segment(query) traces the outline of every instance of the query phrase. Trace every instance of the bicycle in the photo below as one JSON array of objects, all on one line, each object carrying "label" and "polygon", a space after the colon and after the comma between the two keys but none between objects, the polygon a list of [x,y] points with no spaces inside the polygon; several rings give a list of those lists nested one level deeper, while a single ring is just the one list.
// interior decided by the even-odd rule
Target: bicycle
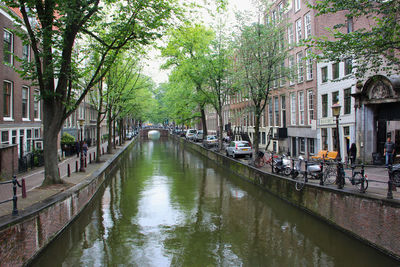
[{"label": "bicycle", "polygon": [[365,193],[368,187],[368,179],[364,171],[364,165],[361,165],[361,170],[359,171],[355,171],[356,166],[355,165],[351,165],[352,173],[351,177],[345,175],[344,169],[343,167],[343,163],[339,163],[340,176],[339,179],[339,188],[343,188],[346,177],[350,182],[351,184],[357,188],[360,193]]},{"label": "bicycle", "polygon": [[332,163],[325,163],[324,166],[323,177],[323,181],[324,185],[330,185],[335,183],[337,175],[337,167]]},{"label": "bicycle", "polygon": [[[255,158],[254,162],[254,166],[258,168],[260,168],[264,166],[266,164],[271,164],[272,162],[272,156],[267,159],[266,157],[266,153],[262,152],[263,151],[258,151],[257,157]],[[276,157],[278,156],[273,156]]]}]

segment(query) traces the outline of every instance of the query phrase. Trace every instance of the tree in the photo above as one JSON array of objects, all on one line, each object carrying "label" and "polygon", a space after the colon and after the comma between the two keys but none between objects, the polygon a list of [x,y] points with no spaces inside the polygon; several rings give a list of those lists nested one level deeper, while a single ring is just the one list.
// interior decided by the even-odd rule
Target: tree
[{"label": "tree", "polygon": [[[82,101],[90,89],[102,79],[109,69],[101,67],[107,61],[113,61],[118,52],[128,45],[133,47],[147,44],[161,35],[162,29],[177,10],[173,5],[175,0],[137,0],[133,1],[95,0],[72,0],[68,1],[58,0],[28,0],[24,1],[6,0],[5,5],[19,9],[23,17],[22,22],[13,12],[9,12],[21,26],[20,37],[24,40],[29,40],[34,53],[34,64],[25,64],[27,68],[24,74],[26,78],[31,74],[31,78],[37,82],[43,103],[43,127],[45,178],[43,184],[62,183],[58,170],[57,153],[57,138],[64,121],[76,108]],[[86,87],[78,91],[73,89],[76,81],[82,74],[76,64],[77,59],[74,54],[75,44],[82,38],[90,38],[101,46],[99,64],[93,67],[94,71],[90,80]],[[81,53],[81,57],[86,55]]]},{"label": "tree", "polygon": [[180,73],[181,77],[193,83],[195,87],[195,92],[199,95],[195,97],[197,99],[202,121],[204,136],[206,136],[207,132],[206,119],[204,110],[206,103],[200,92],[204,89],[203,87],[206,81],[206,71],[205,56],[208,52],[211,41],[214,37],[213,31],[201,25],[194,25],[186,24],[176,29],[172,30],[169,34],[170,38],[166,47],[162,49],[162,56],[167,58],[167,62],[163,66],[164,68],[175,67]]},{"label": "tree", "polygon": [[352,58],[355,67],[354,74],[357,78],[361,78],[365,76],[368,71],[377,72],[386,72],[390,74],[397,74],[400,70],[400,59],[399,55],[400,47],[400,2],[396,0],[380,0],[376,1],[364,0],[351,1],[331,0],[317,1],[309,5],[318,12],[317,16],[323,16],[327,14],[343,14],[348,23],[356,22],[359,19],[368,19],[368,24],[367,28],[360,28],[349,32],[344,28],[348,25],[344,23],[336,25],[331,29],[329,29],[330,36],[316,37],[309,41],[308,45],[318,48],[322,53],[318,55],[318,58],[333,61],[339,61],[348,58]]},{"label": "tree", "polygon": [[233,56],[230,52],[231,50],[227,39],[220,28],[217,38],[212,42],[212,46],[206,58],[207,87],[202,88],[202,92],[206,98],[208,103],[212,105],[218,115],[219,127],[218,133],[219,145],[219,149],[222,149],[223,126],[224,126],[222,110],[223,112],[223,107],[227,100],[228,96],[233,94],[233,89],[231,81],[232,77],[232,66],[233,68],[232,60]]},{"label": "tree", "polygon": [[284,66],[284,62],[287,56],[287,50],[285,46],[283,34],[287,30],[287,25],[283,19],[275,21],[271,21],[264,24],[258,22],[251,25],[244,25],[240,27],[240,34],[235,41],[236,49],[236,79],[239,87],[241,86],[245,97],[251,101],[253,106],[255,118],[255,131],[253,143],[257,154],[259,150],[259,132],[261,115],[265,109],[269,95],[270,90],[273,86],[273,82],[278,82],[286,77],[287,70]]}]

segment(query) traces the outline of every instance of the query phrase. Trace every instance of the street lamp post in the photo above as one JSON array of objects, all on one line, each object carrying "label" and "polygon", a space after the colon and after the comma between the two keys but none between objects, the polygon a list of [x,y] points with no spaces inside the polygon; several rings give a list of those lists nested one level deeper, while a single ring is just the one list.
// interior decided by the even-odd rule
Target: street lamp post
[{"label": "street lamp post", "polygon": [[79,119],[80,131],[80,172],[85,172],[84,164],[83,151],[83,127],[85,120],[83,119]]},{"label": "street lamp post", "polygon": [[336,145],[338,154],[336,159],[338,164],[337,165],[337,175],[336,182],[337,184],[339,189],[342,189],[343,187],[344,178],[342,174],[341,161],[340,141],[339,134],[339,118],[340,114],[341,106],[339,103],[335,103],[337,104],[332,105],[332,112],[334,117],[335,115],[336,119]]}]

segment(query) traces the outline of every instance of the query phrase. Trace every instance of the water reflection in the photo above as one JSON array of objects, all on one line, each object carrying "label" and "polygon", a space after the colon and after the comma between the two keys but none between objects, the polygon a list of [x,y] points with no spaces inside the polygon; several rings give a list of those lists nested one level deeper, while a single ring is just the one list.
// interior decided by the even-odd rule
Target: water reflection
[{"label": "water reflection", "polygon": [[395,266],[396,262],[280,200],[241,180],[230,173],[217,167],[211,162],[197,155],[181,149],[172,142],[151,141],[139,143],[121,162],[119,169],[113,175],[106,187],[84,213],[41,256],[33,265],[40,266],[237,266]]}]

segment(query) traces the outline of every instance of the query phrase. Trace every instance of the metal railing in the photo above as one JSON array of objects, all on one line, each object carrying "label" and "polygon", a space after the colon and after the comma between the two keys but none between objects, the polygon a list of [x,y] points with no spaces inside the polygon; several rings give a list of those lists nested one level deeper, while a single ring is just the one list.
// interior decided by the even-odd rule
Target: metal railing
[{"label": "metal railing", "polygon": [[17,202],[18,199],[17,194],[17,186],[21,188],[22,190],[22,198],[26,198],[26,190],[25,181],[22,177],[21,182],[21,184],[17,179],[15,175],[14,175],[12,181],[0,182],[0,185],[11,184],[12,182],[13,186],[13,198],[1,201],[0,200],[0,204],[3,204],[8,202],[13,201],[13,206],[12,215],[18,215]]}]

